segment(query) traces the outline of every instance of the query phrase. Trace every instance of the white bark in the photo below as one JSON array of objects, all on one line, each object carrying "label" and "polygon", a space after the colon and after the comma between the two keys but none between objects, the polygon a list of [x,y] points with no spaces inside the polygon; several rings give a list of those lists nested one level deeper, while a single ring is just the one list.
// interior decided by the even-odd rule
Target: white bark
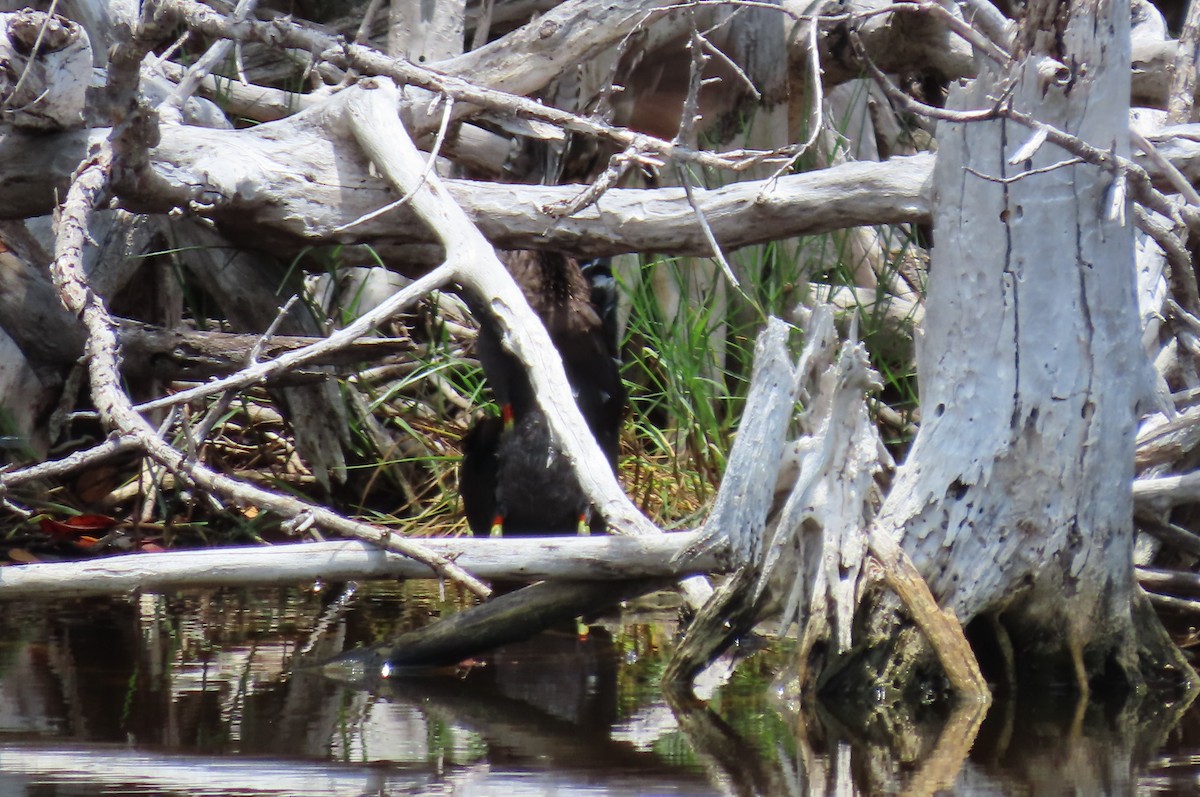
[{"label": "white bark", "polygon": [[[1078,164],[1001,185],[966,170],[1001,179],[1064,160],[1068,155],[1049,144],[1014,167],[1007,161],[1029,137],[1027,129],[999,121],[940,126],[935,225],[938,232],[928,296],[926,337],[918,352],[924,424],[883,508],[883,520],[910,553],[942,604],[965,622],[984,611],[1021,607],[1033,623],[1076,652],[1102,631],[1127,630],[1132,583],[1131,545],[1134,404],[1145,388],[1146,362],[1139,345],[1132,254],[1132,229],[1113,218],[1112,174]],[[1127,2],[1074,2],[1064,42],[1073,66],[1070,82],[1046,82],[1032,56],[1016,71],[1013,106],[1103,148],[1128,155],[1127,119],[1129,90]],[[984,107],[1001,78],[988,74],[951,98],[955,107]]]},{"label": "white bark", "polygon": [[[125,555],[71,562],[0,567],[0,601],[57,595],[119,594],[195,587],[289,585],[320,580],[329,582],[373,578],[437,578],[435,571],[415,560],[359,541],[344,541],[258,547],[219,548]],[[696,538],[695,533],[676,533],[637,538],[615,537],[545,537],[521,539],[443,538],[422,541],[429,551],[451,560],[481,578],[515,580],[593,580],[675,576],[718,571],[722,567],[713,555],[702,555],[682,563],[674,563],[674,556]]]},{"label": "white bark", "polygon": [[5,121],[15,127],[43,131],[70,129],[82,126],[85,95],[91,76],[92,52],[88,36],[82,26],[61,17],[26,9],[20,12],[0,14],[0,99],[3,103]]},{"label": "white bark", "polygon": [[464,44],[465,0],[393,0],[389,7],[388,50],[389,55],[404,57],[415,63],[424,64],[438,61],[462,54]]},{"label": "white bark", "polygon": [[[408,208],[400,208],[346,230],[345,226],[398,198],[378,176],[373,176],[357,148],[333,134],[341,104],[325,104],[292,118],[237,132],[177,126],[162,127],[162,142],[151,152],[151,168],[161,180],[152,191],[127,199],[139,212],[166,213],[179,206],[220,222],[225,230],[259,246],[358,242],[375,243],[431,242],[433,236]],[[722,246],[730,248],[796,235],[819,233],[852,225],[921,221],[930,216],[924,183],[932,168],[932,156],[922,155],[876,164],[860,163],[768,181],[746,182],[714,190],[695,189],[696,199]],[[544,206],[576,197],[582,186],[522,186],[447,180],[452,195],[489,239],[505,249],[549,244],[591,255],[641,250],[704,253],[711,251],[682,188],[611,190],[596,204],[565,220],[544,214]],[[24,218],[49,211],[90,144],[107,138],[108,130],[33,139],[14,131],[0,137],[0,218]]]}]

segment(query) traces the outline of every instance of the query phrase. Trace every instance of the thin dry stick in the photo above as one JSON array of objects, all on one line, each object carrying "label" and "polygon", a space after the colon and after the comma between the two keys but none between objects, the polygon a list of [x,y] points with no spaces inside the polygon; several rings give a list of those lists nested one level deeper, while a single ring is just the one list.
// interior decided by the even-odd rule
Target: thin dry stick
[{"label": "thin dry stick", "polygon": [[1130,133],[1133,142],[1161,171],[1163,175],[1188,203],[1200,207],[1200,195],[1188,180],[1170,160],[1163,156],[1156,146],[1136,130],[1131,128]]},{"label": "thin dry stick", "polygon": [[[228,390],[223,393],[194,430],[188,434],[189,449],[196,457],[200,445],[206,440],[218,421],[228,410],[237,394],[236,390]],[[278,312],[266,331],[260,336],[248,354],[246,364],[252,366],[258,363],[264,346],[274,335],[293,307],[299,299],[299,294],[294,294]]]},{"label": "thin dry stick", "polygon": [[1012,57],[1008,50],[1007,45],[1003,45],[989,37],[956,14],[956,5],[949,0],[942,0],[942,2],[922,2],[917,5],[921,10],[930,13],[940,19],[956,34],[990,58],[998,65],[1005,68],[1011,64]]},{"label": "thin dry stick", "polygon": [[1135,205],[1134,209],[1137,228],[1152,238],[1163,251],[1170,266],[1170,280],[1172,292],[1183,307],[1194,314],[1194,309],[1197,305],[1197,283],[1191,257],[1184,242],[1168,226],[1157,221],[1155,217],[1143,208]]},{"label": "thin dry stick", "polygon": [[471,50],[477,50],[488,42],[494,8],[495,0],[480,0],[475,29],[471,44]]},{"label": "thin dry stick", "polygon": [[705,53],[705,40],[698,30],[694,10],[689,8],[687,12],[688,16],[690,35],[688,46],[691,56],[688,89],[680,116],[680,121],[673,143],[677,145],[687,145],[692,140],[696,122],[700,119],[699,106],[699,94],[703,84],[703,72],[709,58]]},{"label": "thin dry stick", "polygon": [[[58,0],[52,1],[40,27],[32,49],[32,53],[17,81],[15,86],[9,91],[4,104],[5,108],[9,108],[9,104],[12,99],[19,96],[27,77],[31,72],[38,61],[33,55],[37,53],[45,36],[48,27],[55,17]],[[44,96],[44,93],[33,101],[38,102]]]},{"label": "thin dry stick", "polygon": [[731,266],[728,262],[702,210],[696,200],[690,178],[685,168],[677,165],[676,171],[679,182],[684,189],[686,198],[711,249],[711,255],[717,261],[730,285],[751,305],[755,304],[753,300],[742,288]]},{"label": "thin dry stick", "polygon": [[364,11],[362,20],[354,38],[355,43],[364,45],[369,44],[370,36],[370,29],[376,16],[382,8],[384,0],[370,0],[366,10]]},{"label": "thin dry stick", "polygon": [[102,299],[91,290],[81,264],[88,233],[87,219],[107,190],[112,167],[112,149],[106,142],[94,156],[83,163],[73,179],[61,212],[51,273],[64,305],[81,318],[88,333],[86,349],[93,400],[104,424],[137,443],[145,453],[176,474],[184,483],[221,495],[242,506],[257,506],[287,519],[310,515],[319,525],[345,535],[357,537],[413,558],[482,596],[490,596],[490,589],[458,566],[410,540],[392,536],[390,531],[347,519],[327,509],[248,485],[217,473],[199,463],[188,462],[182,453],[162,441],[142,416],[137,413],[121,386],[116,325]]},{"label": "thin dry stick", "polygon": [[[688,91],[684,102],[674,143],[680,145],[690,142],[694,134],[695,125],[701,118],[699,110],[699,94],[704,84],[703,72],[710,58],[705,52],[707,41],[699,30],[693,9],[688,9],[690,35],[689,46],[691,57]],[[748,297],[741,288],[740,283],[717,241],[706,218],[696,202],[690,176],[683,164],[675,163],[676,175],[711,250],[711,255],[718,263],[725,277],[733,288],[749,301]]]},{"label": "thin dry stick", "polygon": [[809,127],[809,134],[805,141],[798,145],[792,155],[776,170],[765,184],[759,196],[761,202],[778,178],[790,172],[796,163],[815,143],[821,135],[824,122],[823,105],[824,99],[818,42],[819,27],[815,19],[807,23],[807,41],[806,51],[809,58],[807,71],[812,99],[808,121]]},{"label": "thin dry stick", "polygon": [[556,219],[572,216],[585,208],[595,204],[609,189],[613,187],[626,172],[632,162],[645,164],[652,163],[654,168],[661,168],[662,162],[644,158],[635,150],[630,148],[612,156],[605,170],[575,197],[543,205],[542,212]]},{"label": "thin dry stick", "polygon": [[[181,110],[187,101],[196,91],[204,78],[214,70],[225,58],[231,48],[232,42],[225,40],[219,40],[212,45],[188,70],[164,103]],[[257,0],[239,0],[231,16],[234,22],[240,22],[252,14],[257,4]]]},{"label": "thin dry stick", "polygon": [[0,496],[9,488],[37,480],[60,478],[85,468],[95,467],[106,460],[137,450],[139,447],[136,441],[118,436],[107,439],[88,449],[77,451],[60,459],[48,461],[20,469],[0,473]]}]

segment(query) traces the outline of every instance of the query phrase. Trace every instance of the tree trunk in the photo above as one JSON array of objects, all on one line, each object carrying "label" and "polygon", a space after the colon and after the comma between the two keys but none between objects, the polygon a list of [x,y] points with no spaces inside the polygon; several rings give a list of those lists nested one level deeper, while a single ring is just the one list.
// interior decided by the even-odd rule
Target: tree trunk
[{"label": "tree trunk", "polygon": [[[1054,167],[1072,156],[1054,145],[1026,146],[1034,132],[1008,119],[941,125],[935,178],[935,235],[925,338],[918,350],[923,426],[880,514],[883,525],[900,539],[943,606],[964,622],[990,616],[1015,673],[1038,683],[1072,683],[1084,696],[1098,682],[1139,689],[1154,669],[1173,665],[1190,674],[1151,612],[1135,613],[1132,511],[1133,450],[1137,402],[1148,390],[1149,369],[1141,350],[1134,287],[1131,210],[1112,173],[1084,163]],[[985,70],[969,89],[951,92],[951,107],[988,108],[1008,90],[1013,108],[1108,151],[1128,158],[1129,0],[1046,0],[1030,4],[1009,73]],[[899,647],[892,639],[889,652],[895,662]]]}]

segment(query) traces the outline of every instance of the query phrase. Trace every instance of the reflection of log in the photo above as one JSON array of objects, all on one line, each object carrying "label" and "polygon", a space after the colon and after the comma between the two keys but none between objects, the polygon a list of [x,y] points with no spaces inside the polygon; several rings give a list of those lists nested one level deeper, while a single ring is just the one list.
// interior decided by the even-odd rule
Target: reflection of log
[{"label": "reflection of log", "polygon": [[495,648],[507,643],[528,639],[541,631],[587,613],[598,611],[621,601],[672,586],[674,579],[642,579],[629,581],[586,581],[571,583],[543,582],[499,597],[416,631],[403,634],[387,644],[350,652],[327,665],[326,672],[335,677],[347,673],[351,679],[380,672],[453,665],[469,657]]},{"label": "reflection of log", "polygon": [[428,789],[430,774],[415,768],[390,768],[383,779],[378,770],[368,767],[350,767],[325,762],[299,760],[293,754],[285,759],[244,759],[228,756],[183,755],[114,746],[95,747],[74,740],[68,745],[61,742],[53,743],[0,742],[6,786],[16,790],[8,793],[27,793],[20,785],[68,783],[82,792],[94,787],[96,793],[136,790],[145,793],[173,794],[184,793],[253,793],[257,791],[298,794],[311,794],[314,783],[319,783],[327,794],[365,794],[381,792],[381,780],[388,793],[418,793]]},{"label": "reflection of log", "polygon": [[777,761],[770,761],[751,745],[718,715],[701,702],[677,690],[666,690],[664,694],[682,731],[698,757],[710,772],[720,775],[719,781],[726,785],[730,793],[744,795],[796,794],[800,792],[788,787],[796,782],[795,775],[790,770],[793,766],[787,755],[780,749]]},{"label": "reflection of log", "polygon": [[[591,778],[603,777],[604,772],[620,772],[622,777],[653,777],[654,793],[695,793],[706,780],[695,768],[682,766],[657,753],[640,751],[611,738],[609,724],[599,720],[570,721],[551,714],[488,683],[486,668],[461,679],[441,677],[388,680],[371,691],[396,703],[409,703],[426,716],[433,715],[478,734],[488,746],[488,760],[509,766],[551,769],[559,773],[586,771],[593,790],[600,785]],[[528,670],[544,666],[544,657],[536,654],[515,664]],[[589,655],[573,662],[590,678]],[[600,655],[615,656],[610,643]],[[615,701],[615,695],[608,694],[605,701]],[[536,643],[542,648],[543,638]]]},{"label": "reflection of log", "polygon": [[[612,740],[610,723],[594,717],[577,721],[562,719],[491,684],[491,666],[462,678],[438,677],[398,678],[370,686],[372,693],[393,703],[411,706],[428,719],[436,718],[479,734],[487,745],[487,759],[494,766],[516,769],[550,769],[561,777],[573,772],[586,772],[590,787],[610,793],[632,793],[627,786],[625,791],[604,788],[605,773],[613,771],[641,786],[641,793],[709,793],[702,773],[660,754],[631,748],[629,744]],[[597,673],[589,667],[597,657],[614,658],[611,642],[604,643],[600,652],[582,652],[596,644],[592,639],[580,645],[582,656],[561,662],[562,666],[578,666],[580,677],[616,681],[616,673]],[[545,656],[535,652],[532,657],[519,659],[515,665],[532,671],[545,666]],[[601,694],[616,687],[616,682],[600,685]],[[547,640],[539,638],[532,647],[543,649]],[[611,690],[603,700],[613,709]]]}]

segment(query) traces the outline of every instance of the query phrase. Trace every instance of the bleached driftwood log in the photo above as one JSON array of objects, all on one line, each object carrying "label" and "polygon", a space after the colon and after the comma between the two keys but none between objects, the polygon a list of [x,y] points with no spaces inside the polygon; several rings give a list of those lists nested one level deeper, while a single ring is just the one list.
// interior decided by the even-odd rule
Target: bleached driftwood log
[{"label": "bleached driftwood log", "polygon": [[[309,244],[362,242],[383,245],[434,240],[409,208],[399,208],[345,230],[347,225],[397,199],[380,178],[371,176],[362,155],[328,135],[339,106],[325,104],[297,116],[237,132],[174,126],[162,129],[162,142],[151,153],[151,170],[163,179],[152,192],[125,200],[136,211],[165,213],[178,206],[215,221],[233,238],[260,246],[280,246],[286,252]],[[697,203],[722,246],[733,248],[790,236],[818,234],[852,226],[897,223],[927,223],[931,219],[928,181],[933,169],[933,155],[919,155],[875,163],[854,163],[770,181],[751,181],[712,190],[694,189]],[[449,180],[447,188],[485,235],[501,248],[524,248],[549,245],[594,256],[631,251],[666,251],[706,255],[711,249],[682,188],[612,189],[596,204],[567,219],[555,219],[542,208],[574,199],[583,189],[579,186],[521,186]],[[11,129],[0,136],[0,219],[20,219],[49,212],[89,146],[108,136],[108,130],[78,131],[34,137]],[[1194,154],[1180,147],[1165,150],[1189,170]],[[295,169],[277,170],[275,163],[292,163]]]},{"label": "bleached driftwood log", "polygon": [[[327,103],[297,116],[237,132],[170,125],[162,129],[162,142],[151,151],[151,170],[162,180],[144,194],[125,199],[138,212],[165,213],[179,206],[218,222],[229,236],[261,247],[282,246],[285,252],[307,244],[431,242],[434,238],[409,208],[399,208],[345,230],[348,224],[398,199],[383,180],[371,174],[360,152],[330,135],[341,105]],[[932,169],[932,156],[914,156],[880,164],[856,163],[825,171],[735,185],[715,190],[695,189],[696,200],[723,246],[735,247],[791,235],[814,234],[854,225],[927,221],[930,214],[924,183]],[[597,205],[561,221],[543,211],[544,207],[574,199],[583,186],[521,186],[448,180],[449,191],[486,236],[502,249],[552,245],[592,256],[644,249],[704,254],[711,250],[682,189],[613,189]],[[0,218],[24,218],[49,212],[90,145],[103,140],[110,132],[102,129],[34,138],[13,130],[0,135]]]},{"label": "bleached driftwood log", "polygon": [[[139,553],[71,562],[0,567],[0,601],[38,597],[125,594],[197,587],[291,585],[320,580],[328,582],[375,578],[434,578],[434,570],[412,559],[356,540],[261,547],[218,548],[160,553]],[[672,562],[673,555],[695,539],[689,532],[631,538],[623,537],[462,538],[423,540],[428,549],[482,578],[532,582],[544,580],[611,580],[684,576],[694,573],[717,572],[722,568],[714,555],[699,556],[680,566]]]}]

